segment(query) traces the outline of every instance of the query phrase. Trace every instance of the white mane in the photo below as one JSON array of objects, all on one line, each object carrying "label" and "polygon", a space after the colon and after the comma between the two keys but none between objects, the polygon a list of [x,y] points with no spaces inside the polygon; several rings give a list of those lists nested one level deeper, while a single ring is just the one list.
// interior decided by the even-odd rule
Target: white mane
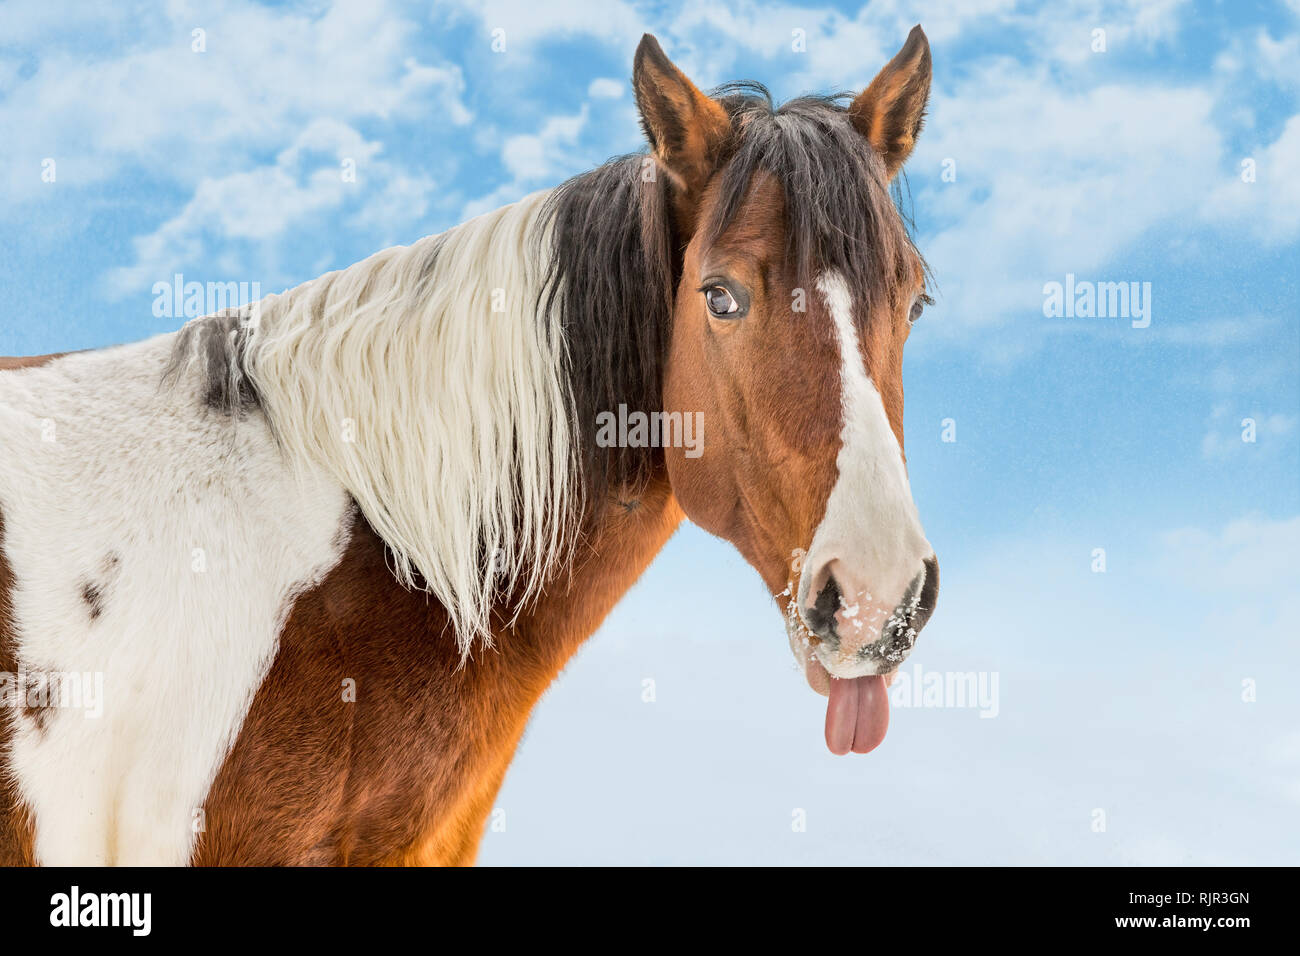
[{"label": "white mane", "polygon": [[546,194],[540,193],[409,246],[390,248],[348,268],[263,300],[242,359],[275,434],[291,460],[314,462],[333,474],[352,496],[394,557],[394,573],[408,587],[425,587],[448,609],[462,653],[467,656],[476,636],[491,644],[490,610],[504,594],[533,598],[562,558],[574,527],[580,497],[562,329],[556,316],[538,316],[536,305],[545,263],[539,261],[534,231]]}]

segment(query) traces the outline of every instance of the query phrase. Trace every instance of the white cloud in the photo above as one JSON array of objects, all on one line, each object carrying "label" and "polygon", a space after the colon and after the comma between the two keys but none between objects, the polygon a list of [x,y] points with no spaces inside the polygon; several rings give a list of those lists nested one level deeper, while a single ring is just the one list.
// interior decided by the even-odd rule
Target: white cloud
[{"label": "white cloud", "polygon": [[591,81],[588,88],[588,94],[589,98],[616,99],[621,97],[625,91],[626,85],[623,81],[610,78],[598,78]]},{"label": "white cloud", "polygon": [[[57,159],[60,188],[97,186],[138,166],[154,178],[188,185],[242,166],[258,153],[279,148],[316,117],[329,117],[344,123],[437,111],[453,123],[466,123],[470,115],[459,99],[463,82],[458,67],[420,63],[407,52],[413,26],[387,4],[344,0],[314,16],[238,2],[200,14],[179,3],[141,20],[143,36],[90,51],[69,47],[56,34],[45,36],[40,62],[32,75],[9,83],[8,93],[0,103],[0,128],[24,132],[0,141],[0,158],[18,173],[6,179],[8,202],[27,200],[40,188],[40,159]],[[191,51],[191,29],[206,30],[206,52]],[[30,23],[28,32],[44,37],[43,29]]]},{"label": "white cloud", "polygon": [[[1075,92],[1060,88],[1045,69],[1002,60],[976,68],[952,90],[938,89],[932,95],[931,119],[908,166],[911,186],[928,219],[942,224],[920,243],[939,280],[941,320],[934,323],[943,335],[957,337],[1006,322],[1012,315],[1041,317],[1043,283],[1063,280],[1067,272],[1090,280],[1143,281],[1151,278],[1115,264],[1118,257],[1156,225],[1185,215],[1188,195],[1196,195],[1218,177],[1219,135],[1212,118],[1213,100],[1205,90],[1145,84],[1101,85]],[[956,182],[944,183],[940,176],[945,160],[955,161]]]},{"label": "white cloud", "polygon": [[[1078,67],[1098,57],[1127,57],[1135,53],[1148,54],[1159,45],[1173,40],[1179,32],[1181,13],[1188,0],[1080,0],[1072,3],[1039,5],[1032,14],[1024,17],[1029,34],[1046,39],[1045,53],[1047,59]],[[1093,30],[1104,30],[1105,52],[1095,51]]]},{"label": "white cloud", "polygon": [[1272,244],[1292,242],[1300,235],[1300,176],[1296,169],[1297,158],[1300,154],[1300,113],[1289,118],[1278,138],[1251,157],[1241,157],[1254,162],[1254,180],[1249,182],[1242,179],[1240,166],[1218,186],[1207,201],[1204,213],[1211,221],[1242,225],[1262,241]]},{"label": "white cloud", "polygon": [[475,216],[516,200],[531,191],[554,184],[556,179],[566,178],[572,170],[588,164],[574,152],[578,140],[588,121],[591,107],[585,103],[577,114],[552,116],[544,120],[536,133],[516,134],[507,137],[500,151],[501,162],[512,177],[487,195],[467,203],[463,211],[463,218]]},{"label": "white cloud", "polygon": [[1225,82],[1244,84],[1252,80],[1260,80],[1293,92],[1300,89],[1300,73],[1296,69],[1296,63],[1300,56],[1300,33],[1289,33],[1276,40],[1263,28],[1250,35],[1230,38],[1226,47],[1215,59],[1214,70],[1217,76]]},{"label": "white cloud", "polygon": [[[428,179],[408,176],[379,159],[380,144],[365,140],[355,129],[336,121],[318,120],[303,130],[290,146],[279,153],[274,163],[200,181],[192,199],[176,215],[149,234],[134,239],[135,263],[111,271],[105,279],[109,297],[123,296],[151,287],[153,283],[189,266],[201,264],[209,236],[222,241],[271,242],[323,212],[360,205],[353,218],[355,223],[387,229],[423,215],[433,183]],[[345,177],[344,161],[356,172],[354,181]]]},{"label": "white cloud", "polygon": [[552,38],[579,35],[596,37],[626,46],[629,53],[639,39],[643,28],[643,18],[634,5],[623,0],[567,0],[563,3],[540,3],[535,0],[456,0],[455,4],[467,14],[478,19],[484,27],[483,40],[486,47],[492,40],[491,31],[503,30],[506,44],[505,55],[533,55],[539,43]]},{"label": "white cloud", "polygon": [[[1280,412],[1267,412],[1248,408],[1244,413],[1238,408],[1222,403],[1216,405],[1210,416],[1201,446],[1202,457],[1212,460],[1221,460],[1236,456],[1271,454],[1280,445],[1284,447],[1292,445],[1287,439],[1294,433],[1300,417]],[[1253,431],[1253,441],[1246,441],[1244,436],[1249,436]]]}]

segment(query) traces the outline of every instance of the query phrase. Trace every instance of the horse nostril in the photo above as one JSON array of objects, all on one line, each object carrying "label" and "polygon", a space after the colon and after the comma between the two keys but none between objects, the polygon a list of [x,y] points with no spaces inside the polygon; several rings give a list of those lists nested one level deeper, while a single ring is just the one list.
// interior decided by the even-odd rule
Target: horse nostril
[{"label": "horse nostril", "polygon": [[805,611],[805,618],[809,628],[815,635],[833,642],[838,641],[835,617],[841,606],[841,589],[834,576],[830,575],[819,593],[813,606]]},{"label": "horse nostril", "polygon": [[939,569],[936,556],[932,555],[923,561],[925,577],[919,598],[914,619],[912,626],[918,631],[926,624],[932,615],[936,605],[939,585]]}]

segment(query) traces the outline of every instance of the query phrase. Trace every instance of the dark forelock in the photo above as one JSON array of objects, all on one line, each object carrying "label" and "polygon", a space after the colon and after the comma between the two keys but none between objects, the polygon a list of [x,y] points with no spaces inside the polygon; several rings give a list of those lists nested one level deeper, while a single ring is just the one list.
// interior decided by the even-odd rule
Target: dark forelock
[{"label": "dark forelock", "polygon": [[841,272],[859,308],[887,297],[922,259],[912,243],[890,187],[883,162],[850,120],[846,109],[851,93],[799,97],[776,108],[765,86],[748,82],[721,87],[713,93],[733,119],[733,151],[721,175],[719,199],[708,222],[702,223],[707,243],[717,241],[738,216],[754,177],[762,171],[777,179],[785,204],[787,254],[800,284],[809,287],[819,272],[832,269]]}]

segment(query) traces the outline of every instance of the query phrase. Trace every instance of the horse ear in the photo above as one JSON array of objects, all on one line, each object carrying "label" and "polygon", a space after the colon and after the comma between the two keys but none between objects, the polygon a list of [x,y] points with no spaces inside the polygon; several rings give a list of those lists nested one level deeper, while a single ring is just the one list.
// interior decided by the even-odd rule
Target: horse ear
[{"label": "horse ear", "polygon": [[855,126],[884,160],[888,175],[891,180],[911,152],[922,125],[931,82],[931,58],[928,40],[918,24],[911,30],[903,47],[850,106],[849,114]]},{"label": "horse ear", "polygon": [[690,198],[697,199],[715,169],[730,132],[730,119],[720,104],[703,93],[667,58],[654,35],[644,34],[634,58],[633,85],[643,128],[654,156],[676,186]]}]

